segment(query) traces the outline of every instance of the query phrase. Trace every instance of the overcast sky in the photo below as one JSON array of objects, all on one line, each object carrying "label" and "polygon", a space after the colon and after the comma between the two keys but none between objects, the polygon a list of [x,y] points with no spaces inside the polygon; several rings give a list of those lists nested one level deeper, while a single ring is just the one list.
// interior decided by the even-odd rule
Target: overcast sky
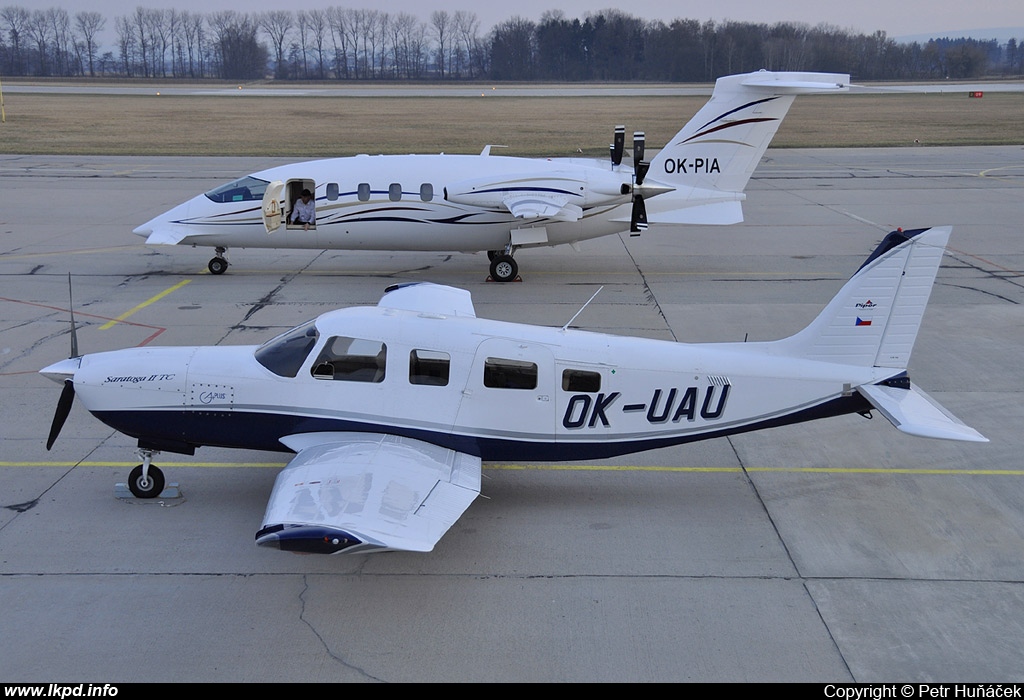
[{"label": "overcast sky", "polygon": [[[835,0],[693,0],[686,2],[668,2],[664,0],[632,0],[625,11],[640,19],[669,21],[676,18],[764,23],[787,21],[803,22],[813,26],[824,23],[861,34],[883,29],[890,37],[925,34],[940,36],[963,30],[1024,27],[1024,4],[1019,0],[985,0],[981,2],[958,0],[861,0],[843,2]],[[143,0],[136,2],[129,0],[5,0],[3,5],[18,5],[30,8],[61,7],[73,15],[80,10],[95,10],[107,17],[109,31],[114,17],[129,14],[138,6],[165,9],[173,8],[206,13],[229,9],[253,12],[290,7],[295,10],[335,6],[377,9],[391,13],[408,12],[427,22],[432,10],[470,10],[478,16],[482,36],[495,25],[515,15],[538,21],[544,11],[558,7],[569,18],[579,18],[613,5],[599,0],[520,0],[507,6],[502,3],[475,3],[464,0],[305,0],[291,4],[266,0]],[[973,38],[984,39],[989,37],[972,34]]]}]

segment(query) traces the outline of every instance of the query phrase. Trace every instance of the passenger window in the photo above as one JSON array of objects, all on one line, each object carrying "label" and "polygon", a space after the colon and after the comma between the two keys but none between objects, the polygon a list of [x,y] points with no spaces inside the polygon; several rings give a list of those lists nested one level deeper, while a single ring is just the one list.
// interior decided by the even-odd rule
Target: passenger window
[{"label": "passenger window", "polygon": [[413,350],[410,355],[409,381],[413,385],[447,386],[449,381],[450,365],[450,355],[446,352],[423,350]]},{"label": "passenger window", "polygon": [[357,194],[358,200],[364,202],[369,201],[371,193],[370,186],[368,183],[362,183],[358,185]]},{"label": "passenger window", "polygon": [[491,388],[522,389],[532,390],[536,388],[538,379],[538,366],[534,363],[510,359],[494,358],[487,358],[484,367],[484,386]]},{"label": "passenger window", "polygon": [[402,186],[398,183],[392,183],[389,187],[389,197],[390,201],[396,202],[401,201],[402,197]]},{"label": "passenger window", "polygon": [[420,187],[420,197],[422,201],[427,202],[432,201],[434,195],[433,192],[433,187],[431,183],[423,183]]},{"label": "passenger window", "polygon": [[326,187],[326,199],[329,201],[336,201],[339,196],[339,185],[336,183],[328,183]]},{"label": "passenger window", "polygon": [[313,364],[312,375],[319,379],[329,379],[345,381],[380,383],[384,380],[386,368],[386,345],[380,341],[338,336],[329,339]]},{"label": "passenger window", "polygon": [[601,377],[600,373],[588,371],[572,369],[565,369],[562,375],[562,390],[569,392],[595,393],[600,391],[601,385]]}]

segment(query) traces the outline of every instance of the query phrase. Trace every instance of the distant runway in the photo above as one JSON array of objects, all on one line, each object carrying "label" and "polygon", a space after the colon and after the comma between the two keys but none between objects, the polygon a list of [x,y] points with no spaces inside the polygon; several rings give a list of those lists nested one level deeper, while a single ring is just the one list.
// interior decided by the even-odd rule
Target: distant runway
[{"label": "distant runway", "polygon": [[[385,83],[367,84],[346,82],[290,85],[284,82],[275,84],[243,83],[237,85],[171,84],[99,85],[68,83],[61,85],[36,85],[16,83],[3,86],[3,91],[10,93],[103,95],[151,95],[156,92],[168,96],[225,96],[230,95],[292,97],[477,97],[490,95],[504,97],[571,97],[710,96],[714,84],[565,83],[554,85],[547,84],[465,83],[409,84],[398,85]],[[1024,92],[1024,82],[941,82],[906,84],[892,83],[875,83],[859,84],[851,85],[851,93],[919,93]]]},{"label": "distant runway", "polygon": [[[1024,682],[1020,651],[1024,633],[1024,245],[1024,147],[769,150],[749,186],[745,223],[733,227],[653,228],[638,238],[614,236],[564,248],[519,251],[523,283],[488,284],[486,255],[233,250],[226,275],[207,274],[207,249],[147,247],[131,231],[139,223],[216,184],[283,161],[263,158],[139,158],[0,155],[0,567],[0,678],[10,681],[644,682]],[[155,459],[183,497],[146,503],[114,497],[136,459],[132,440],[112,432],[77,404],[51,453],[44,444],[60,389],[36,370],[69,355],[67,274],[72,272],[79,345],[84,353],[137,345],[254,344],[333,307],[376,303],[387,284],[426,279],[468,288],[480,316],[562,326],[602,284],[605,288],[573,323],[594,330],[692,342],[777,339],[804,327],[890,229],[948,224],[955,228],[910,365],[914,381],[992,442],[982,445],[911,438],[882,421],[848,416],[598,462],[485,465],[483,495],[431,553],[338,557],[296,556],[254,546],[273,479],[288,455],[201,448],[193,458],[164,453]]]}]

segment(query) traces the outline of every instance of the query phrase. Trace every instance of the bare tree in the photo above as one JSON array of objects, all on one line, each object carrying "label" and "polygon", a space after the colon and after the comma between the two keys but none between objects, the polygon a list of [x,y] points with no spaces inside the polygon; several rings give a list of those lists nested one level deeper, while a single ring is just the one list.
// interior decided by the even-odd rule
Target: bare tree
[{"label": "bare tree", "polygon": [[275,77],[282,79],[285,75],[285,67],[284,49],[289,33],[294,25],[294,17],[292,11],[282,10],[262,12],[259,16],[260,25],[270,38],[274,50],[275,60]]},{"label": "bare tree", "polygon": [[446,57],[447,47],[450,40],[451,24],[451,15],[445,10],[431,12],[431,17],[430,24],[433,31],[433,35],[437,43],[436,50],[437,64],[441,80],[445,78]]},{"label": "bare tree", "polygon": [[474,54],[480,51],[480,41],[479,32],[480,22],[475,13],[463,10],[459,10],[454,13],[453,28],[454,38],[453,45],[453,55],[456,61],[454,68],[456,74],[461,75],[464,66],[469,73],[469,77],[475,77],[474,64]]},{"label": "bare tree", "polygon": [[322,80],[326,78],[325,63],[325,44],[329,27],[327,11],[319,9],[313,9],[308,12],[308,22],[310,34],[311,48],[316,57],[317,67],[317,75],[318,79]]},{"label": "bare tree", "polygon": [[38,75],[43,76],[49,75],[49,64],[47,59],[50,52],[50,45],[52,40],[51,31],[51,26],[45,11],[36,10],[31,13],[30,19],[26,26],[25,30],[28,37],[36,46],[38,66]]},{"label": "bare tree", "polygon": [[92,11],[84,11],[76,13],[75,23],[84,44],[85,54],[88,66],[89,76],[95,76],[94,63],[97,48],[96,37],[105,28],[106,18],[98,12]]},{"label": "bare tree", "polygon": [[343,8],[335,6],[327,9],[327,15],[331,36],[333,51],[332,63],[335,76],[340,79],[345,79],[349,77],[348,60],[348,35],[346,31],[347,12]]},{"label": "bare tree", "polygon": [[31,15],[27,9],[19,6],[5,6],[0,11],[0,18],[5,23],[12,50],[8,69],[11,74],[22,75],[25,71],[22,55],[22,39],[27,36],[28,26],[31,20]]}]

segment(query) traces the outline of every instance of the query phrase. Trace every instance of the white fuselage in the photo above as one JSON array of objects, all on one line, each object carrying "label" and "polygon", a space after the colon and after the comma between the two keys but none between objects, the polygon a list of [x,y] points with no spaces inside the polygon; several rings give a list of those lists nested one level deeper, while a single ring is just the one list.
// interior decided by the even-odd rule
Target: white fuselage
[{"label": "white fuselage", "polygon": [[[108,424],[156,448],[187,451],[201,445],[284,450],[278,438],[301,433],[331,431],[381,432],[409,436],[489,459],[578,459],[608,456],[863,409],[866,405],[849,387],[888,378],[898,371],[772,356],[770,343],[694,345],[365,306],[331,312],[317,319],[318,340],[284,376],[258,362],[254,346],[133,349],[84,356],[74,376],[75,390],[87,408]],[[353,380],[319,373],[320,357],[335,336],[371,340],[386,351],[374,379]],[[412,357],[445,358],[444,380],[416,381]]]},{"label": "white fuselage", "polygon": [[[287,164],[251,175],[260,181],[311,184],[316,204],[316,226],[308,230],[285,224],[269,235],[263,221],[262,199],[241,187],[233,200],[215,201],[204,193],[137,228],[135,232],[153,242],[222,247],[369,250],[444,251],[471,252],[502,249],[509,243],[512,229],[533,229],[522,246],[557,245],[629,230],[630,196],[621,194],[621,186],[631,184],[632,169],[626,167],[613,171],[608,163],[582,160],[546,160],[477,155],[360,156]],[[483,172],[507,190],[517,186],[541,196],[560,197],[584,210],[575,222],[548,217],[516,217],[492,198],[463,190],[459,185],[478,183]],[[286,220],[290,212],[290,200],[286,189],[279,202]]]}]

